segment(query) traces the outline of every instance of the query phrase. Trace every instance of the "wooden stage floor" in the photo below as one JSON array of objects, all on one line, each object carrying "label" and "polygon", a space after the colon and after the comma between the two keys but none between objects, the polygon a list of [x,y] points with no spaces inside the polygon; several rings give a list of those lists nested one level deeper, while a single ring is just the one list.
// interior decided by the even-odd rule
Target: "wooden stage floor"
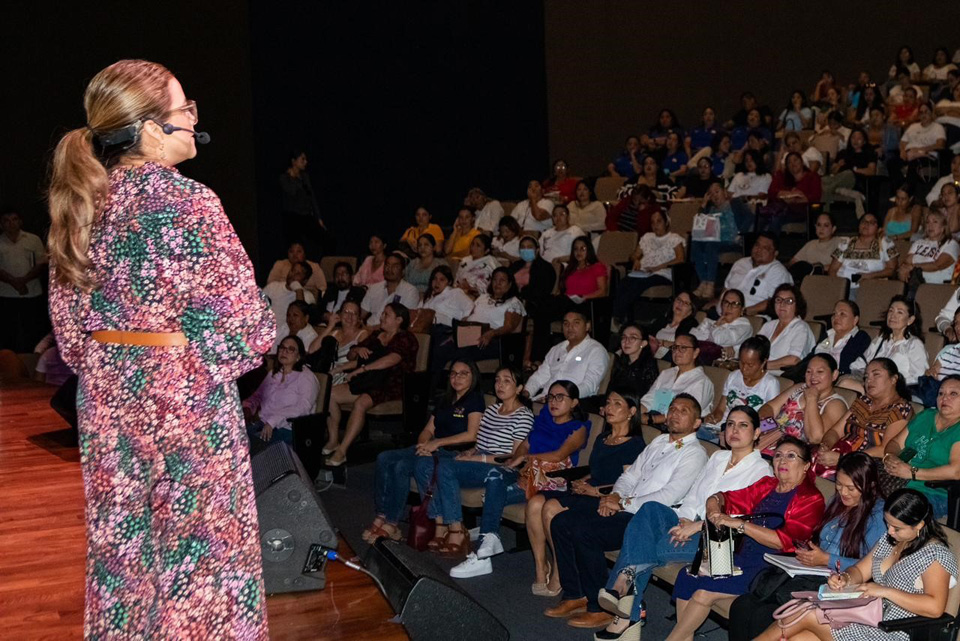
[{"label": "wooden stage floor", "polygon": [[[78,451],[67,444],[64,421],[48,406],[53,389],[41,384],[27,383],[0,387],[0,638],[25,640],[56,639],[82,639],[85,541],[82,482]],[[267,597],[271,639],[281,640],[318,639],[337,641],[368,639],[389,640],[409,639],[401,625],[387,621],[394,613],[371,579],[339,564],[329,564],[327,587],[323,591]],[[353,555],[341,540],[340,554]]]}]

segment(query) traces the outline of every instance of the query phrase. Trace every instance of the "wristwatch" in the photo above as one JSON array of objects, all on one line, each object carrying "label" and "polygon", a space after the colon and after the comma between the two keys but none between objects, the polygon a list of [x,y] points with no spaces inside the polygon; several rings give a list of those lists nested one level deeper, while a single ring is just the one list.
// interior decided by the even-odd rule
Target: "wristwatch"
[{"label": "wristwatch", "polygon": [[742,535],[745,534],[745,529],[746,521],[742,521],[738,527],[737,532]]},{"label": "wristwatch", "polygon": [[619,501],[619,503],[622,509],[626,510],[627,506],[629,505],[631,501],[630,497],[621,497]]}]

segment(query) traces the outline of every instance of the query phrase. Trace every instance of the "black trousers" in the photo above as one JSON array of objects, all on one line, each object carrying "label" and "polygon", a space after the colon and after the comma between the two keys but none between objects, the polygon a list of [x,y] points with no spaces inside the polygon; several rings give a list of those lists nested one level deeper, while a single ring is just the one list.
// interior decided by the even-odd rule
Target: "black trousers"
[{"label": "black trousers", "polygon": [[551,533],[556,554],[564,600],[588,598],[587,611],[600,612],[598,597],[599,590],[605,586],[608,576],[607,562],[603,553],[621,548],[625,531],[633,516],[630,512],[622,511],[610,516],[602,517],[598,514],[595,504],[572,506],[567,510],[556,515],[551,522]]},{"label": "black trousers", "polygon": [[780,606],[776,603],[764,602],[748,593],[737,597],[731,606],[728,633],[728,641],[750,641],[758,636],[774,622],[773,613]]}]

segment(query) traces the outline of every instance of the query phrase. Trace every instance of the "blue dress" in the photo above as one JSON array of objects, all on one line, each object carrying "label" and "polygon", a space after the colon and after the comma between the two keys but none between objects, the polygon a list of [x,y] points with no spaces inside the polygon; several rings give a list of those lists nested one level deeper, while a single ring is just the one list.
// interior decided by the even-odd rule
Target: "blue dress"
[{"label": "blue dress", "polygon": [[[749,537],[744,537],[741,549],[737,552],[735,563],[742,571],[742,575],[722,578],[691,576],[688,572],[689,566],[678,575],[673,592],[673,599],[689,600],[697,589],[733,595],[746,594],[753,579],[767,565],[762,556],[767,553],[779,553],[780,550],[764,546]],[[796,488],[786,493],[771,492],[757,504],[753,514],[775,514],[783,517],[796,491]],[[782,518],[768,517],[764,519],[755,519],[750,522],[767,527],[772,527],[782,523]]]}]

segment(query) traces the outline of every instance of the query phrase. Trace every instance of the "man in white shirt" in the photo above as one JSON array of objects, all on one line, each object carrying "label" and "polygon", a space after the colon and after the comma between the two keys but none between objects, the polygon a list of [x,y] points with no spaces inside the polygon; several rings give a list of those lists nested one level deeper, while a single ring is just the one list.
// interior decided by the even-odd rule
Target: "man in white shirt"
[{"label": "man in white shirt", "polygon": [[950,297],[945,305],[940,311],[935,320],[935,325],[940,332],[951,342],[955,342],[958,338],[953,326],[953,322],[957,311],[960,306],[960,287]]},{"label": "man in white shirt", "polygon": [[18,212],[8,211],[0,215],[0,276],[0,348],[9,348],[16,352],[30,352],[49,327],[40,278],[47,266],[47,255],[42,240],[34,234],[22,231],[22,220]]},{"label": "man in white shirt", "polygon": [[762,313],[767,307],[769,300],[778,286],[784,283],[793,283],[793,278],[784,265],[777,260],[778,252],[776,237],[769,232],[760,232],[751,250],[751,256],[740,259],[734,263],[724,285],[726,289],[737,289],[743,293],[746,306],[743,314],[754,315]]},{"label": "man in white shirt", "polygon": [[398,302],[410,309],[415,309],[420,299],[419,289],[402,279],[404,267],[404,260],[394,253],[385,258],[383,270],[384,280],[370,286],[361,303],[361,311],[364,321],[373,328],[379,327],[381,313],[388,303]]},{"label": "man in white shirt", "polygon": [[942,125],[933,119],[933,108],[929,103],[923,102],[918,108],[919,121],[910,125],[901,137],[900,146],[900,153],[901,159],[908,162],[918,158],[936,154],[938,150],[944,149],[946,144],[946,133]]},{"label": "man in white shirt", "polygon": [[598,596],[607,579],[606,551],[620,549],[625,531],[635,513],[648,501],[670,506],[678,503],[687,493],[709,458],[696,436],[702,410],[696,399],[687,394],[679,394],[670,405],[667,417],[667,433],[657,437],[644,449],[635,461],[616,481],[611,494],[600,498],[598,509],[589,505],[571,508],[554,516],[550,528],[563,594],[559,605],[544,612],[547,616],[565,617],[586,608],[586,612],[567,620],[570,626],[593,628],[609,624],[614,617],[601,611]]},{"label": "man in white shirt", "polygon": [[590,322],[582,311],[571,311],[566,313],[563,319],[563,332],[565,340],[550,349],[541,365],[526,382],[524,392],[537,401],[542,401],[552,383],[558,380],[570,380],[578,386],[581,398],[598,395],[600,384],[606,374],[609,358],[607,351],[600,343],[589,336]]},{"label": "man in white shirt", "polygon": [[470,206],[476,209],[476,219],[475,228],[487,233],[491,235],[495,235],[498,229],[500,220],[504,214],[504,209],[499,201],[491,199],[479,188],[475,188],[470,189],[464,201],[465,205]]},{"label": "man in white shirt", "polygon": [[277,281],[268,283],[263,289],[264,295],[268,298],[279,328],[286,316],[290,303],[296,300],[301,300],[310,305],[315,304],[316,300],[312,293],[304,288],[313,272],[309,264],[304,262],[293,265],[288,274],[285,282]]},{"label": "man in white shirt", "polygon": [[517,220],[523,230],[537,234],[553,226],[551,214],[554,206],[554,202],[543,197],[542,185],[539,181],[533,180],[528,185],[527,193],[528,199],[517,204],[511,212],[511,216]]},{"label": "man in white shirt", "polygon": [[940,199],[943,186],[949,183],[960,183],[960,155],[956,155],[952,158],[951,165],[951,173],[940,178],[934,185],[928,194],[926,198],[927,205],[930,206],[936,201]]}]

